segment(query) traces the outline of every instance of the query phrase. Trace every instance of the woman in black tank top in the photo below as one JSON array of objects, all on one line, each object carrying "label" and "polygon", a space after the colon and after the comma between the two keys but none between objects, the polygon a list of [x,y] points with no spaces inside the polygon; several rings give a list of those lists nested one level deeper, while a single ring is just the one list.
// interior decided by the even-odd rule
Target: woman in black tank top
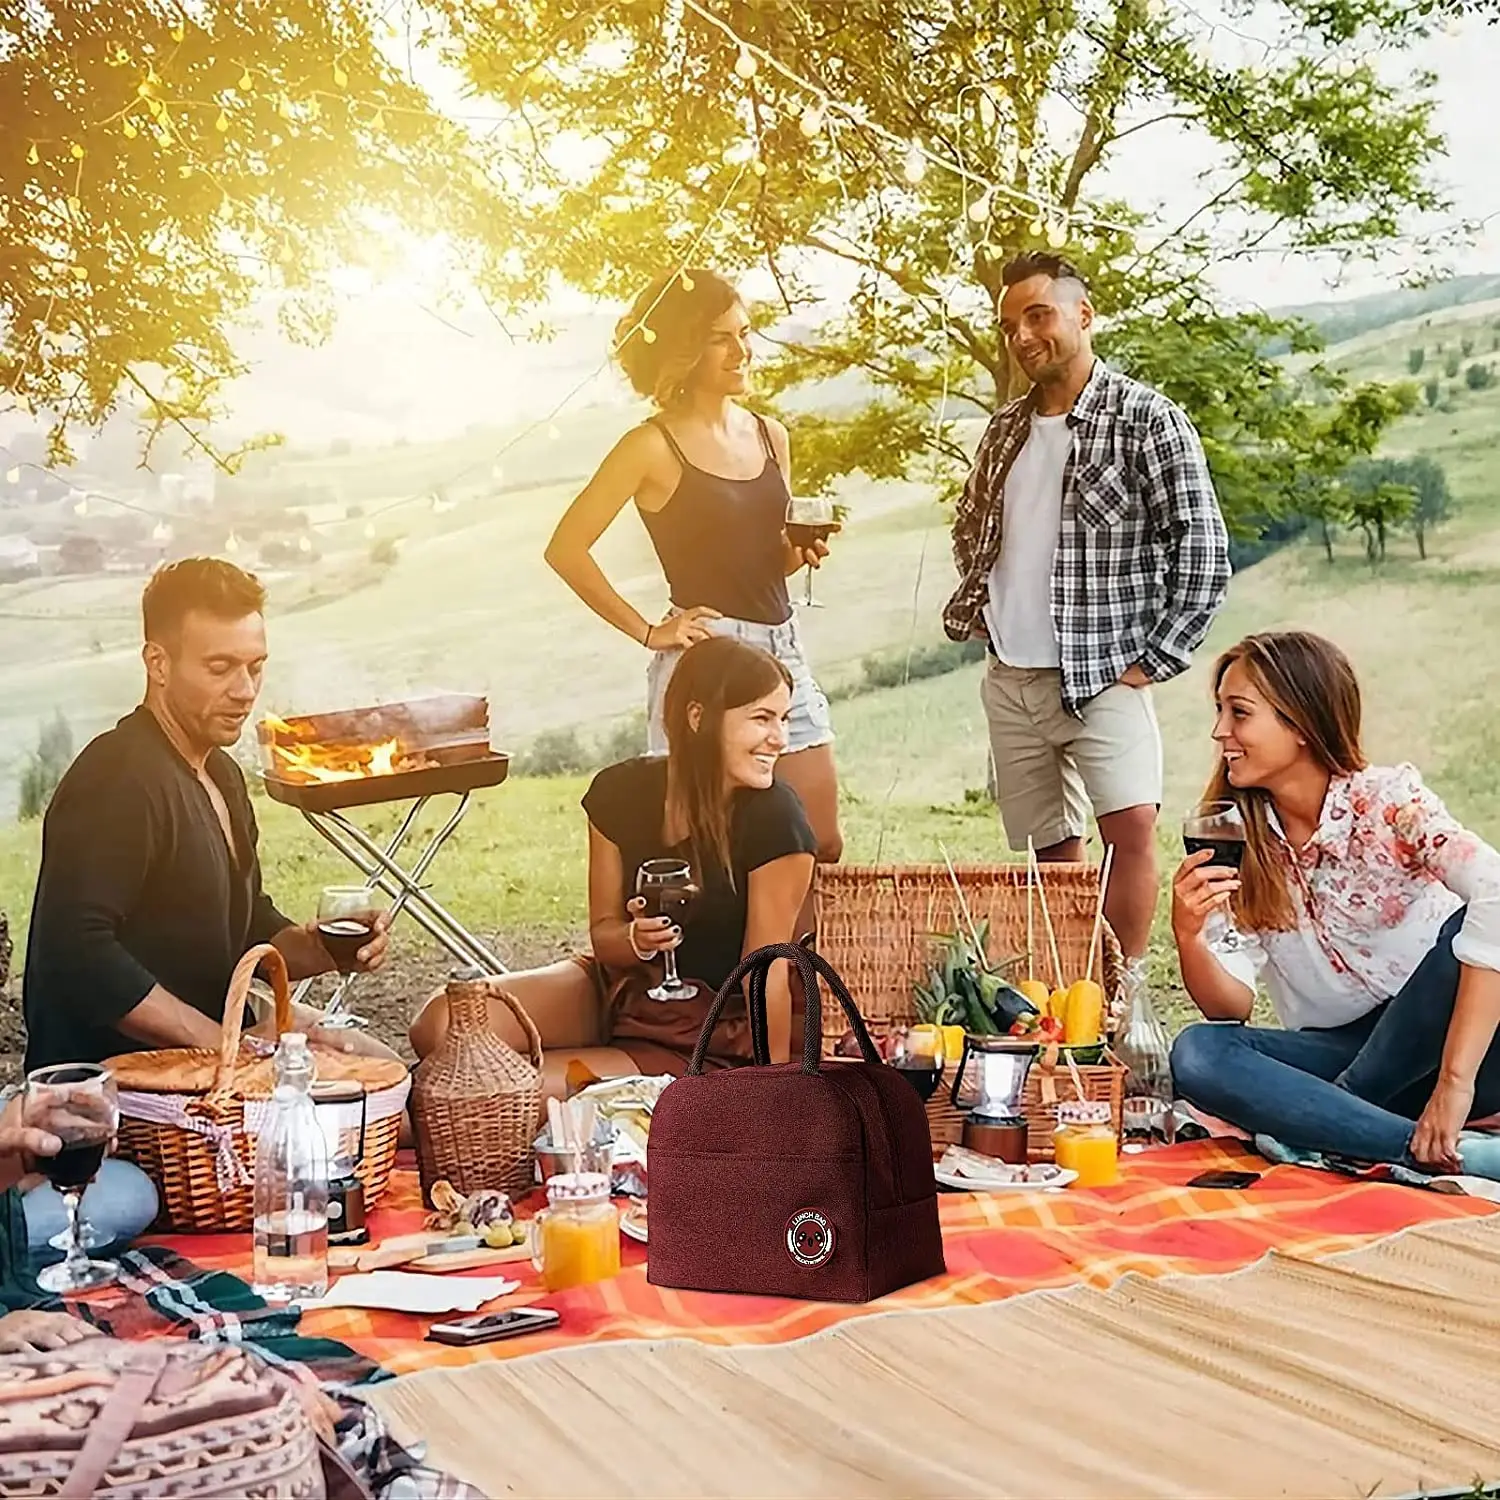
[{"label": "woman in black tank top", "polygon": [[[634,389],[655,403],[658,413],[624,435],[562,517],[546,549],[547,562],[597,615],[647,648],[648,750],[666,753],[661,714],[666,685],[684,648],[710,635],[731,635],[775,654],[794,679],[788,728],[790,747],[778,765],[777,777],[798,791],[817,839],[819,859],[832,862],[840,856],[836,773],[827,700],[810,672],[788,596],[787,577],[804,566],[819,566],[828,546],[793,547],[786,536],[790,459],[785,427],[738,404],[748,387],[750,321],[735,287],[709,270],[691,269],[660,278],[643,292],[616,330],[616,354]],[[627,503],[634,500],[667,580],[671,606],[665,618],[652,624],[618,593],[591,556],[591,548]]]}]

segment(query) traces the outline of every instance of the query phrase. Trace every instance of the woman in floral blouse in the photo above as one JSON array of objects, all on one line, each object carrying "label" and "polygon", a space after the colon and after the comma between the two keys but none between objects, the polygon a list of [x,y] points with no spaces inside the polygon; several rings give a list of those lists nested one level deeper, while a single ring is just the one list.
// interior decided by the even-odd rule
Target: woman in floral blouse
[{"label": "woman in floral blouse", "polygon": [[[1352,667],[1338,647],[1314,634],[1287,631],[1249,636],[1219,658],[1214,673],[1217,713],[1213,735],[1222,756],[1206,798],[1233,800],[1245,825],[1246,843],[1240,870],[1214,865],[1211,851],[1189,855],[1174,876],[1172,922],[1186,989],[1210,1023],[1187,1027],[1173,1048],[1173,1072],[1182,1097],[1255,1135],[1264,1153],[1287,1160],[1306,1152],[1500,1178],[1500,1139],[1464,1131],[1468,1121],[1500,1112],[1500,854],[1454,819],[1412,766],[1370,767],[1360,746],[1360,692]],[[1247,1027],[1258,979],[1264,983],[1283,1027]],[[1214,921],[1227,911],[1244,940],[1236,948],[1214,938]]]}]

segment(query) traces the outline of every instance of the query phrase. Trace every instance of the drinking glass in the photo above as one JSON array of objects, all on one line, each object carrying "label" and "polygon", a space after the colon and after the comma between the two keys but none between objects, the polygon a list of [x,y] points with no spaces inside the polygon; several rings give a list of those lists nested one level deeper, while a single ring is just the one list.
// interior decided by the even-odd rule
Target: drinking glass
[{"label": "drinking glass", "polygon": [[374,937],[376,920],[387,904],[384,893],[369,886],[329,886],[322,889],[318,903],[317,920],[319,938],[340,972],[349,972],[355,967],[358,951]]},{"label": "drinking glass", "polygon": [[[1201,802],[1184,816],[1182,827],[1184,847],[1188,855],[1207,850],[1212,851],[1211,865],[1239,870],[1245,849],[1246,835],[1242,817],[1236,804],[1230,800]],[[1209,939],[1210,948],[1220,953],[1240,952],[1246,945],[1227,909],[1214,923],[1214,930]]]},{"label": "drinking glass", "polygon": [[[798,549],[811,548],[816,541],[825,541],[836,528],[836,517],[833,501],[824,497],[791,498],[788,507],[786,521],[786,531],[789,542]],[[802,604],[807,607],[823,607],[813,596],[814,569],[810,564],[806,570],[806,579]]]},{"label": "drinking glass", "polygon": [[84,1191],[95,1176],[117,1131],[119,1114],[115,1081],[106,1068],[95,1063],[64,1063],[35,1070],[27,1076],[23,1101],[23,1122],[30,1127],[50,1132],[62,1141],[62,1149],[53,1156],[39,1159],[37,1164],[63,1196],[68,1215],[65,1261],[38,1271],[38,1286],[55,1294],[77,1293],[110,1283],[118,1276],[118,1266],[112,1261],[88,1259],[80,1239],[79,1204]]},{"label": "drinking glass", "polygon": [[[645,902],[644,918],[666,916],[679,928],[684,925],[697,891],[689,862],[672,858],[646,860],[638,868],[635,891]],[[662,982],[647,991],[649,998],[656,1001],[678,1001],[694,998],[696,986],[681,981],[677,969],[675,949],[667,949],[664,954],[664,976]]]},{"label": "drinking glass", "polygon": [[889,1063],[907,1079],[924,1102],[932,1097],[942,1080],[946,1060],[942,1033],[940,1028],[926,1029],[903,1027],[893,1033]]}]

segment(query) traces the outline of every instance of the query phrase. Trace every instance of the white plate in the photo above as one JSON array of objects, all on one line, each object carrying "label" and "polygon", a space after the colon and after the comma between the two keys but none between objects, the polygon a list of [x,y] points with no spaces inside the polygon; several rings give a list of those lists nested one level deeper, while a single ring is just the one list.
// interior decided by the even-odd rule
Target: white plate
[{"label": "white plate", "polygon": [[964,1191],[980,1192],[1050,1191],[1065,1187],[1077,1179],[1078,1173],[1073,1169],[1061,1169],[1056,1176],[1044,1182],[1004,1181],[960,1175],[935,1167],[935,1179],[940,1185]]},{"label": "white plate", "polygon": [[648,1243],[648,1228],[633,1217],[623,1213],[620,1222],[620,1230],[625,1236],[643,1244]]}]

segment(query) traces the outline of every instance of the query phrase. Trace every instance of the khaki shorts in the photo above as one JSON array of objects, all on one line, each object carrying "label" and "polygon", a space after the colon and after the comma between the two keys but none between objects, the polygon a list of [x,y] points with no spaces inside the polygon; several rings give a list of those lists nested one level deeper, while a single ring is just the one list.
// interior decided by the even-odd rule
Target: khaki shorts
[{"label": "khaki shorts", "polygon": [[1038,850],[1086,833],[1090,807],[1096,817],[1139,805],[1160,805],[1162,792],[1162,745],[1150,690],[1115,684],[1086,702],[1080,719],[1063,707],[1058,670],[1013,668],[989,655],[981,692],[989,727],[998,803],[1011,849],[1024,851],[1029,836]]}]

